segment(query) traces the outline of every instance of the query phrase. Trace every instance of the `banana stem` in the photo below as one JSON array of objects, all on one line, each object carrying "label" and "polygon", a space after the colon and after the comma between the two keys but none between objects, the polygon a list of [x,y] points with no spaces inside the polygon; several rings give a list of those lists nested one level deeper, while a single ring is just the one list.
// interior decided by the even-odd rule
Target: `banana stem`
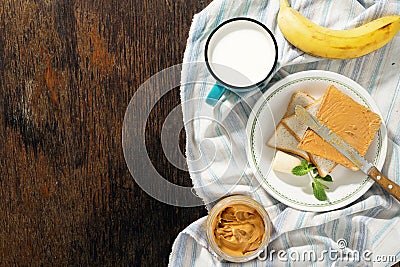
[{"label": "banana stem", "polygon": [[288,0],[279,0],[280,4],[281,9],[283,7],[290,7]]}]

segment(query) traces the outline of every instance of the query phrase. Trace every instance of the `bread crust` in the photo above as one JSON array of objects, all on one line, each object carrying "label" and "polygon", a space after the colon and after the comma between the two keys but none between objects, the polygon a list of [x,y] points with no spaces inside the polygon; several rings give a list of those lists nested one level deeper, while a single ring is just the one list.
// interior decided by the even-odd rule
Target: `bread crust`
[{"label": "bread crust", "polygon": [[[275,139],[278,132],[282,131],[282,129],[286,130],[282,123],[279,123],[273,135],[267,142],[267,145],[271,147],[284,152],[293,154],[298,156],[310,162],[309,153],[306,152],[297,148],[297,145],[292,147],[289,146],[289,145],[285,147],[285,146],[277,144],[274,140]],[[293,136],[292,136],[293,138],[295,137]]]}]

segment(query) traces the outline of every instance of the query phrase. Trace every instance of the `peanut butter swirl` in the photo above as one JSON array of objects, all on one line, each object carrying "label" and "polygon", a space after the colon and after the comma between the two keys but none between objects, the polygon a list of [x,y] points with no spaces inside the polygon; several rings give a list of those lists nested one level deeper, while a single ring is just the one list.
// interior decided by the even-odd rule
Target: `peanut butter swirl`
[{"label": "peanut butter swirl", "polygon": [[213,237],[215,242],[220,248],[224,252],[232,256],[241,256],[249,254],[258,249],[265,237],[265,227],[263,219],[259,213],[253,208],[249,206],[241,204],[232,204],[224,207],[216,217],[213,223],[214,234]]}]

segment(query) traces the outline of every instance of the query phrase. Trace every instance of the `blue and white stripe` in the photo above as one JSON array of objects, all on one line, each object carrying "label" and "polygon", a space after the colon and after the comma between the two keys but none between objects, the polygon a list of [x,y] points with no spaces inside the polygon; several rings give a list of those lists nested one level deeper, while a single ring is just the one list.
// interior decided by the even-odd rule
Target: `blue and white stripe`
[{"label": "blue and white stripe", "polygon": [[[317,69],[333,71],[344,75],[356,81],[369,91],[380,109],[387,127],[389,142],[387,156],[383,170],[386,175],[400,184],[400,33],[388,45],[364,57],[350,60],[324,60],[307,55],[287,43],[276,24],[276,19],[279,8],[279,0],[215,0],[201,12],[194,16],[183,61],[181,94],[183,114],[187,136],[187,143],[186,147],[189,169],[196,193],[201,197],[208,208],[228,191],[232,193],[244,193],[252,197],[264,205],[272,220],[274,228],[268,251],[299,252],[313,250],[319,255],[324,250],[337,248],[336,240],[343,239],[347,241],[349,249],[397,256],[400,261],[400,204],[375,184],[360,200],[342,209],[323,213],[304,212],[288,207],[269,196],[258,184],[246,162],[244,142],[246,137],[244,126],[248,117],[248,111],[236,94],[226,94],[223,101],[213,109],[204,103],[204,99],[215,82],[206,69],[204,62],[204,45],[209,34],[217,25],[230,18],[240,16],[250,17],[261,21],[274,32],[279,48],[279,63],[275,78],[280,78],[286,75],[304,70]],[[290,0],[291,5],[303,14],[323,26],[338,29],[351,28],[384,15],[393,14],[400,14],[400,1],[376,0],[357,0],[340,1]],[[331,266],[333,262],[327,257],[321,262],[280,262],[276,256],[263,261],[257,260],[242,264],[234,264],[218,261],[208,246],[205,230],[205,218],[200,218],[179,234],[173,245],[169,266]],[[360,266],[391,266],[394,262],[362,262]],[[255,103],[257,95],[242,95],[248,103]],[[199,171],[200,167],[211,164],[205,171]],[[204,120],[200,117],[208,117],[216,120]],[[200,145],[205,139],[211,143]],[[234,116],[228,112],[232,110],[236,111]],[[194,160],[200,158],[200,162]]]}]

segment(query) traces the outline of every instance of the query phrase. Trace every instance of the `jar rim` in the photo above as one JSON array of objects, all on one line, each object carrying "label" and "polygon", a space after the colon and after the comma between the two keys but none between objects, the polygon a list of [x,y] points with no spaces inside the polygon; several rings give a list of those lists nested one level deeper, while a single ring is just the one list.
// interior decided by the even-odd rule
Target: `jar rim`
[{"label": "jar rim", "polygon": [[[207,227],[206,231],[207,237],[209,244],[212,249],[218,256],[224,260],[232,262],[246,262],[251,260],[255,258],[265,250],[269,243],[270,239],[272,224],[268,214],[263,206],[258,202],[252,198],[244,195],[230,195],[223,198],[215,204],[213,208],[211,209],[207,218],[206,227]],[[219,213],[227,204],[242,204],[246,205],[255,209],[263,219],[265,231],[263,240],[260,246],[253,252],[247,255],[239,256],[233,256],[224,252],[216,243],[213,237],[214,233],[213,224],[215,218]]]}]

